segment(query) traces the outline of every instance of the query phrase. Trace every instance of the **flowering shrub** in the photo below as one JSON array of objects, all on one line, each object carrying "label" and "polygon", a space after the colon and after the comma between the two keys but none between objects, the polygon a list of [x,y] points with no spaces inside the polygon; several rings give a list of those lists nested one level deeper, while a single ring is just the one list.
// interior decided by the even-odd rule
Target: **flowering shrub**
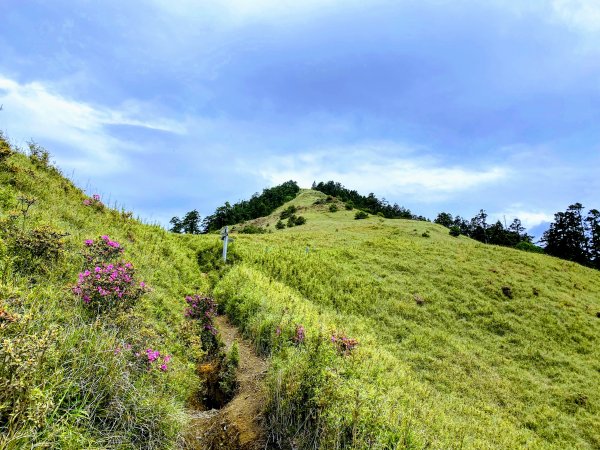
[{"label": "flowering shrub", "polygon": [[197,294],[192,296],[186,296],[185,300],[188,305],[184,313],[185,317],[198,320],[203,327],[203,329],[208,331],[216,337],[217,331],[213,324],[213,319],[217,314],[217,305],[213,299],[209,297],[204,297]]},{"label": "flowering shrub", "polygon": [[115,355],[126,355],[133,356],[135,363],[144,367],[149,371],[155,369],[164,372],[168,371],[168,363],[172,360],[172,356],[167,354],[163,355],[157,350],[148,347],[145,351],[134,351],[131,344],[126,344],[122,347],[124,348],[118,347],[114,350]]},{"label": "flowering shrub", "polygon": [[336,347],[339,353],[345,356],[349,355],[356,347],[358,344],[358,340],[351,338],[349,338],[342,333],[335,332],[331,337],[331,341]]},{"label": "flowering shrub", "polygon": [[201,345],[202,349],[210,354],[217,352],[221,344],[217,337],[218,331],[214,325],[213,320],[217,313],[217,305],[213,299],[209,297],[197,294],[192,296],[186,296],[185,300],[188,306],[185,310],[184,314],[187,318],[198,321],[202,328],[201,335]]},{"label": "flowering shrub", "polygon": [[295,334],[293,338],[294,343],[298,345],[300,345],[304,343],[305,339],[305,330],[303,326],[301,325],[297,325],[296,327]]},{"label": "flowering shrub", "polygon": [[83,243],[85,244],[84,255],[88,263],[92,263],[97,264],[114,260],[124,252],[124,248],[117,242],[110,239],[106,234],[96,240],[88,239]]},{"label": "flowering shrub", "polygon": [[72,289],[73,293],[82,299],[89,308],[98,312],[112,309],[116,307],[131,307],[139,297],[147,290],[144,282],[139,282],[135,281],[135,271],[132,264],[128,262],[120,262],[115,264],[102,264],[96,267],[92,270],[86,270],[79,274],[79,279],[76,285]]},{"label": "flowering shrub", "polygon": [[156,367],[160,370],[164,372],[168,370],[168,364],[172,357],[169,355],[161,355],[159,351],[148,348],[146,351],[147,362],[149,370]]},{"label": "flowering shrub", "polygon": [[104,205],[100,199],[100,195],[96,194],[93,194],[91,198],[87,198],[83,200],[83,205],[93,207],[97,209],[103,209]]}]

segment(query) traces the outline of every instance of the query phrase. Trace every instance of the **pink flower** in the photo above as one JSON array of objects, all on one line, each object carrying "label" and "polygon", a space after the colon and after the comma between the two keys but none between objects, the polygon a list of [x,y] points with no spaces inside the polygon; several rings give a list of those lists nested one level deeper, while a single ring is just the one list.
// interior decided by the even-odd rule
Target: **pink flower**
[{"label": "pink flower", "polygon": [[85,240],[85,244],[86,246],[90,246],[94,244],[94,241],[90,239],[86,239],[88,240]]}]

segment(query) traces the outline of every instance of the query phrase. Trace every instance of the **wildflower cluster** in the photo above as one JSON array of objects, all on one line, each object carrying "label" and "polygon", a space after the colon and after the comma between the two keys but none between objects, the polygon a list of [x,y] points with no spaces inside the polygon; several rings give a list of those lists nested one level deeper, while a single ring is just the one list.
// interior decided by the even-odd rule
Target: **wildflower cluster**
[{"label": "wildflower cluster", "polygon": [[352,338],[348,338],[347,336],[342,333],[336,332],[331,337],[331,341],[336,347],[339,353],[345,356],[349,355],[356,347],[358,344],[358,340]]},{"label": "wildflower cluster", "polygon": [[94,207],[98,209],[100,209],[104,208],[104,205],[100,199],[100,195],[96,194],[93,194],[91,198],[87,198],[83,200],[83,205],[88,206]]},{"label": "wildflower cluster", "polygon": [[132,306],[137,299],[147,290],[144,282],[139,283],[135,281],[135,271],[133,265],[128,262],[119,262],[114,264],[110,263],[104,263],[93,268],[93,270],[86,270],[79,274],[79,278],[77,283],[72,289],[73,293],[82,299],[87,306],[99,312],[119,307],[125,307]]},{"label": "wildflower cluster", "polygon": [[168,364],[171,360],[173,356],[166,354],[162,354],[157,350],[150,348],[140,351],[134,351],[131,344],[126,343],[123,347],[117,347],[114,351],[115,355],[129,355],[133,356],[137,366],[139,364],[144,367],[149,371],[155,369],[164,372],[168,370]]},{"label": "wildflower cluster", "polygon": [[199,321],[203,327],[203,329],[209,331],[213,336],[217,336],[217,331],[213,324],[213,319],[217,314],[217,305],[214,300],[214,299],[196,294],[192,296],[186,296],[185,300],[188,305],[184,313],[185,317]]},{"label": "wildflower cluster", "polygon": [[145,354],[147,359],[148,369],[150,370],[154,367],[158,367],[158,369],[164,372],[168,370],[168,364],[172,357],[169,355],[161,355],[158,350],[153,350],[152,348],[148,348]]},{"label": "wildflower cluster", "polygon": [[121,256],[124,251],[123,246],[117,242],[110,239],[108,235],[102,235],[98,240],[88,239],[83,243],[85,244],[84,255],[88,263],[98,264],[104,262],[108,262],[114,260],[118,257]]},{"label": "wildflower cluster", "polygon": [[293,338],[294,343],[298,345],[300,345],[304,343],[306,337],[305,334],[305,328],[301,325],[297,325],[296,327],[295,334]]}]

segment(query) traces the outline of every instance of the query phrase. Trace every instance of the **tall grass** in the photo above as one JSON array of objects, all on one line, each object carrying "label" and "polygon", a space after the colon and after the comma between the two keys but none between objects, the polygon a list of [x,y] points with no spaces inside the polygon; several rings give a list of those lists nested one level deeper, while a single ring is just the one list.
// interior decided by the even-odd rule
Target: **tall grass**
[{"label": "tall grass", "polygon": [[[268,415],[275,443],[302,448],[516,448],[598,448],[600,444],[600,397],[598,391],[600,346],[600,273],[571,263],[546,256],[477,243],[467,238],[452,238],[444,228],[430,223],[374,218],[355,222],[351,211],[330,212],[321,205],[312,206],[319,194],[306,190],[294,202],[308,222],[302,229],[277,231],[271,234],[237,237],[234,245],[241,261],[218,282],[214,294],[234,320],[254,338],[258,349],[274,356],[270,379],[271,399]],[[359,345],[349,358],[335,355],[328,340],[335,329],[359,340]],[[297,347],[290,336],[299,322],[306,328],[307,346]],[[260,223],[276,223],[278,211]],[[279,341],[277,327],[288,337]]]},{"label": "tall grass", "polygon": [[[208,289],[207,281],[198,272],[195,243],[184,236],[173,235],[156,226],[144,225],[132,219],[131,214],[106,207],[84,205],[87,196],[45,160],[13,151],[0,165],[0,223],[2,230],[0,241],[0,315],[4,314],[0,320],[0,448],[176,448],[186,419],[185,402],[199,387],[191,351],[185,338],[183,311],[185,294]],[[86,262],[83,256],[84,240],[97,238],[102,235],[108,235],[125,246],[124,258],[133,263],[140,277],[151,288],[132,309],[94,314],[70,292]],[[60,253],[47,258],[40,254],[23,253],[23,244],[15,243],[10,224],[16,220],[25,235],[36,236],[31,231],[48,226],[62,234]],[[127,344],[140,351],[150,347],[174,356],[167,371],[151,370],[135,362],[141,358],[119,351]],[[19,211],[19,199],[23,196],[36,198],[26,215]],[[20,264],[25,258],[36,263],[27,265]]]}]

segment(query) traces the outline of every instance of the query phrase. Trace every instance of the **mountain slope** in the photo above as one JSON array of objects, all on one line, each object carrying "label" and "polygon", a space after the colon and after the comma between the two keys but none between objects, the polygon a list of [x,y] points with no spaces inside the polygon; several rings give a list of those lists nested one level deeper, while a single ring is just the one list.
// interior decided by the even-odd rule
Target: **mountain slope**
[{"label": "mountain slope", "polygon": [[[273,355],[269,412],[273,440],[303,447],[336,447],[479,448],[597,448],[600,444],[600,396],[597,389],[600,379],[600,273],[563,260],[449,236],[447,229],[431,223],[371,217],[365,220],[354,220],[354,211],[329,212],[329,204],[313,205],[323,194],[305,190],[292,202],[308,223],[299,227],[274,230],[280,210],[254,223],[275,231],[269,234],[236,236],[234,246],[238,262],[215,287],[215,295],[236,322],[255,338],[258,348]],[[335,353],[336,345],[327,342],[335,333],[358,339],[359,345],[345,357]],[[300,324],[307,338],[303,344],[293,344]]]},{"label": "mountain slope", "polygon": [[[0,170],[0,448],[174,448],[187,421],[185,403],[198,389],[199,381],[194,369],[193,347],[189,346],[189,325],[183,321],[184,295],[196,291],[205,291],[208,287],[196,264],[194,242],[187,236],[173,235],[156,226],[144,225],[125,212],[112,210],[87,197],[48,163],[42,152],[30,157],[12,152],[4,139],[0,139],[3,152]],[[146,282],[148,290],[131,309],[107,311],[97,314],[70,291],[88,264],[83,255],[87,250],[85,240],[102,241],[103,234],[126,249],[120,257],[134,264],[136,279]],[[166,355],[172,356],[162,371],[158,365]],[[156,350],[163,356],[152,362]]]}]

